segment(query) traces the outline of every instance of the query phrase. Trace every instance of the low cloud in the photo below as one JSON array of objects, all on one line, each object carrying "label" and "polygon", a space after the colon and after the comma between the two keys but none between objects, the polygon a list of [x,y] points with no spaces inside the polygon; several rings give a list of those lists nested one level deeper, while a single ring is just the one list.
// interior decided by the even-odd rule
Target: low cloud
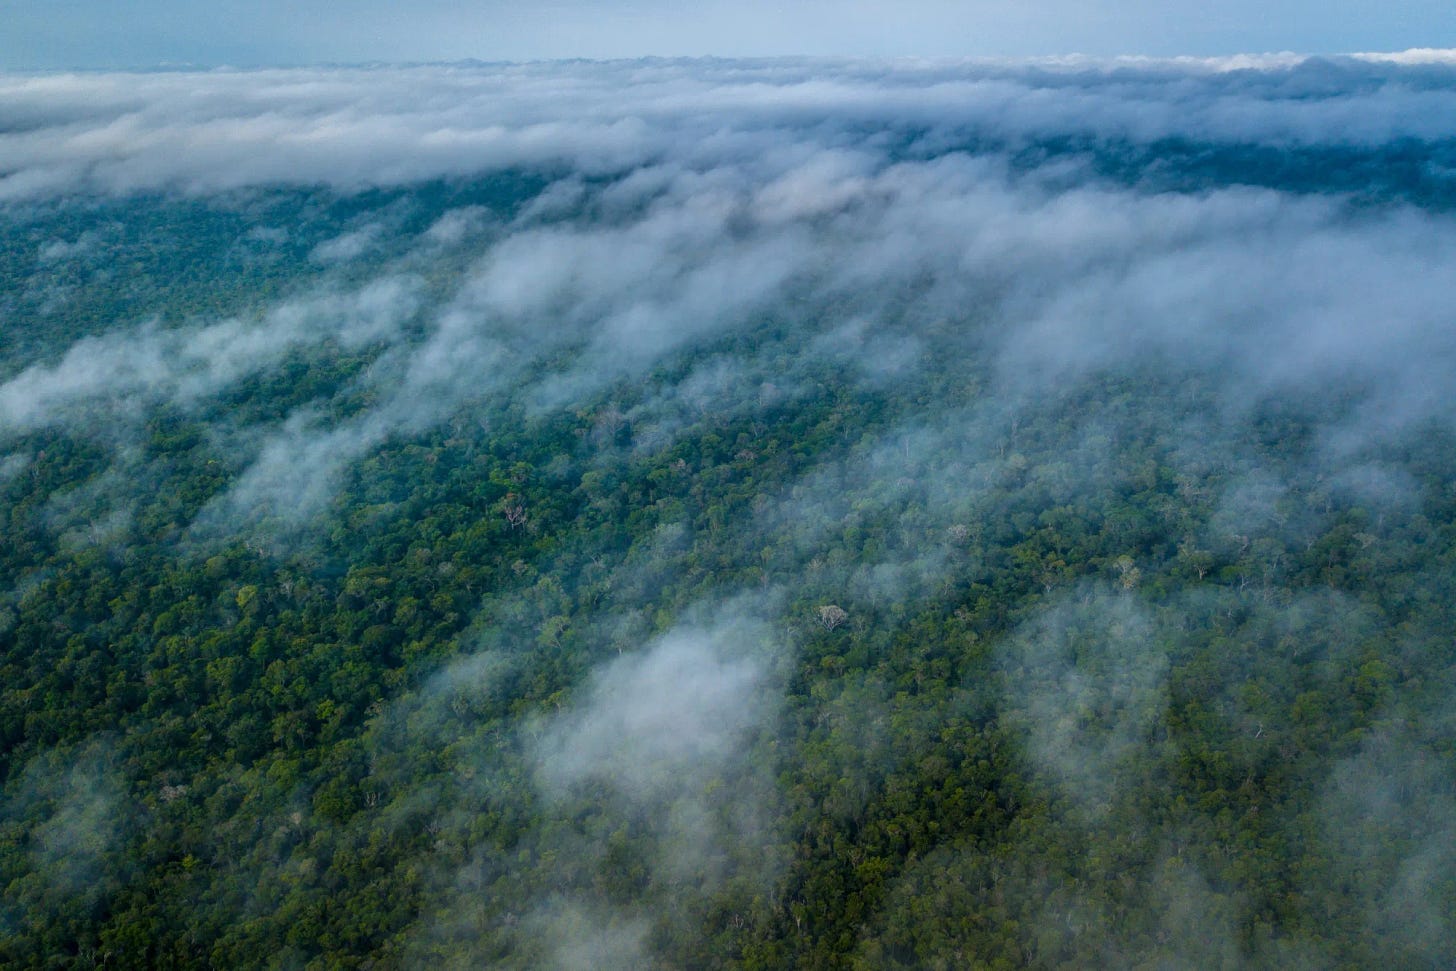
[{"label": "low cloud", "polygon": [[673,632],[638,656],[627,656],[607,665],[594,676],[579,706],[552,721],[536,748],[540,779],[548,793],[564,793],[581,784],[599,780],[618,790],[628,801],[654,804],[703,786],[710,776],[739,757],[747,734],[764,719],[765,706],[771,699],[762,660],[732,642],[751,631],[730,633],[687,630]]},{"label": "low cloud", "polygon": [[285,303],[252,320],[238,318],[171,328],[152,323],[133,329],[123,328],[76,342],[53,364],[33,364],[0,386],[0,435],[13,435],[56,426],[87,432],[104,432],[109,424],[142,419],[157,405],[193,406],[275,366],[290,352],[333,340],[348,348],[391,338],[418,305],[417,287],[408,277],[374,281],[351,293],[323,295]]},{"label": "low cloud", "polygon": [[1006,719],[1025,736],[1029,758],[1072,803],[1094,815],[1109,811],[1116,795],[1136,783],[1126,773],[1146,764],[1152,732],[1163,721],[1169,660],[1165,648],[1158,643],[1153,623],[1133,597],[1090,592],[1083,600],[1071,600],[1043,612],[1007,640],[999,665],[1008,694]]},{"label": "low cloud", "polygon": [[[930,144],[939,137],[1023,141],[1066,135],[1119,139],[1142,145],[1182,137],[1229,144],[1378,146],[1398,137],[1443,140],[1453,121],[1447,58],[1412,54],[1403,58],[1151,60],[1066,59],[1025,62],[670,61],[232,72],[12,76],[0,78],[0,94],[19,123],[0,136],[7,167],[0,175],[0,199],[25,200],[84,191],[127,193],[175,189],[198,193],[282,183],[317,184],[354,189],[512,168],[562,165],[584,175],[623,173],[680,152],[694,165],[706,154],[782,158],[782,133],[817,122],[829,149],[854,130],[919,131]],[[835,197],[807,195],[789,179],[771,184],[803,216]],[[827,158],[817,164],[849,175],[856,168]]]},{"label": "low cloud", "polygon": [[42,908],[81,903],[94,906],[125,877],[117,862],[130,821],[127,790],[111,741],[97,737],[76,746],[51,750],[34,758],[7,783],[0,818],[23,835],[29,850],[29,877],[11,884],[17,898],[7,901],[4,912],[13,906]]},{"label": "low cloud", "polygon": [[1402,963],[1435,964],[1452,951],[1454,932],[1442,901],[1450,899],[1456,867],[1456,811],[1450,797],[1456,783],[1449,761],[1432,740],[1420,737],[1443,720],[1425,718],[1423,728],[1397,724],[1383,726],[1366,739],[1357,753],[1333,767],[1319,813],[1329,845],[1337,848],[1321,877],[1346,888],[1342,905],[1376,937],[1396,950],[1390,957]]},{"label": "low cloud", "polygon": [[439,874],[446,908],[416,928],[411,951],[421,963],[440,940],[471,951],[482,922],[494,929],[494,958],[556,968],[637,967],[656,958],[663,931],[695,926],[713,902],[769,893],[785,862],[773,822],[778,811],[769,741],[778,728],[786,647],[745,599],[686,618],[671,630],[595,666],[572,693],[521,717],[497,720],[500,709],[516,709],[507,688],[543,660],[538,651],[488,647],[446,666],[420,692],[393,705],[371,734],[381,766],[391,759],[389,738],[398,733],[434,738],[454,767],[442,789],[420,788],[411,798],[436,817],[459,811],[442,828],[470,832],[481,805],[510,807],[531,821],[506,851],[481,840],[463,866]]},{"label": "low cloud", "polygon": [[[695,360],[690,381],[662,380],[626,414],[638,453],[662,448],[711,416],[746,412],[815,384],[814,371],[831,364],[868,395],[941,395],[956,360],[1011,421],[1106,374],[1213,381],[1217,408],[1202,427],[1238,426],[1267,401],[1317,402],[1326,461],[1371,461],[1371,445],[1402,438],[1432,419],[1450,423],[1455,350],[1446,323],[1456,232],[1448,216],[1399,203],[1364,207],[1320,186],[1249,188],[1210,170],[1194,192],[1159,189],[1159,172],[1181,164],[1158,155],[1164,138],[1191,138],[1212,159],[1251,143],[1317,152],[1365,152],[1398,137],[1439,159],[1427,126],[1454,111],[1456,83],[1441,67],[1293,58],[1264,63],[1118,62],[906,64],[682,62],[143,75],[47,76],[8,82],[32,124],[2,136],[18,149],[8,191],[35,199],[52,190],[18,188],[80,165],[65,192],[215,191],[322,182],[343,191],[523,168],[541,175],[510,214],[472,203],[435,211],[408,195],[347,219],[311,250],[317,274],[376,273],[374,284],[294,298],[255,318],[118,328],[75,342],[60,358],[29,362],[0,387],[0,431],[134,422],[159,402],[191,407],[305,349],[378,343],[379,358],[348,385],[366,407],[324,420],[327,401],[306,401],[283,421],[237,436],[246,472],[208,516],[256,521],[272,507],[311,517],[349,464],[384,442],[510,399],[537,417],[600,405],[599,396],[712,349],[717,371]],[[973,427],[985,411],[936,401],[933,439],[973,463],[991,443]],[[85,150],[29,175],[23,145],[44,154],[71,137]],[[227,154],[173,151],[176,142],[232,146]],[[1039,138],[1084,146],[1020,155]],[[788,322],[806,339],[763,337]],[[1106,174],[1107,165],[1125,158],[1130,175]],[[250,154],[249,138],[281,146]]]},{"label": "low cloud", "polygon": [[382,230],[376,224],[348,232],[317,244],[310,252],[309,259],[316,263],[328,265],[348,262],[357,258],[376,245]]},{"label": "low cloud", "polygon": [[537,782],[547,803],[569,808],[581,799],[628,825],[641,827],[646,837],[649,894],[710,896],[735,875],[747,875],[764,887],[775,869],[761,848],[773,842],[768,831],[773,785],[760,743],[773,730],[783,695],[778,672],[782,659],[779,640],[761,623],[725,610],[708,626],[684,625],[664,635],[635,655],[624,655],[594,671],[569,709],[527,729]]}]

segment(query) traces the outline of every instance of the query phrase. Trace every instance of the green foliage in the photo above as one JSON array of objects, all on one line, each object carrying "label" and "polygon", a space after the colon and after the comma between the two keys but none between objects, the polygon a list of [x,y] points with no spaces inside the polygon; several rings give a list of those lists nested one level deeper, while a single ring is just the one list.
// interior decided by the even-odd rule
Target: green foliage
[{"label": "green foliage", "polygon": [[[1453,735],[1438,717],[1453,682],[1456,446],[1447,430],[1428,428],[1377,457],[1418,484],[1402,505],[1338,493],[1315,471],[1319,407],[1266,409],[1207,450],[1191,448],[1183,432],[1217,403],[1197,379],[1102,375],[1045,397],[1006,424],[985,394],[991,369],[932,346],[914,383],[868,388],[812,353],[813,326],[788,316],[683,352],[645,381],[619,381],[579,411],[529,412],[509,393],[467,405],[446,424],[374,442],[315,521],[295,530],[249,519],[216,533],[196,527],[244,473],[221,428],[273,423],[310,404],[337,421],[366,407],[357,377],[379,363],[379,349],[323,345],[231,389],[219,404],[149,415],[133,448],[115,449],[83,427],[36,432],[13,445],[31,464],[3,481],[5,600],[0,604],[1,960],[8,966],[538,967],[570,927],[595,927],[602,946],[642,947],[663,967],[729,967],[1452,966],[1456,884],[1450,851]],[[650,810],[621,804],[600,781],[548,797],[531,758],[541,727],[579,703],[594,672],[719,603],[757,592],[782,641],[782,705],[745,741],[746,763],[700,780],[714,825],[743,841],[689,863]],[[242,313],[299,284],[282,258],[214,278],[200,264],[243,233],[241,214],[176,201],[117,212],[133,289],[111,301],[82,279],[65,320],[26,317],[7,367],[123,317]],[[751,354],[796,384],[793,396],[706,410],[649,448],[630,418],[703,362]],[[317,214],[288,245],[293,255],[383,199],[273,201]],[[929,401],[975,423],[957,449],[923,449],[898,436],[922,421]],[[70,523],[65,497],[109,493],[113,463],[138,480],[113,528],[99,508]],[[1259,514],[1232,523],[1229,501],[1253,467],[1288,484]],[[51,233],[76,215],[62,208],[8,232]],[[435,208],[491,193],[435,186]]]}]

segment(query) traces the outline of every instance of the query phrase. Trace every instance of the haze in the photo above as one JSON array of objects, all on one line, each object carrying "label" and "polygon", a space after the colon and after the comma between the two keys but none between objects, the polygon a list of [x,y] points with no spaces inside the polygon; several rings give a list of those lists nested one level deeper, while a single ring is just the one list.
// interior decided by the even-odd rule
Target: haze
[{"label": "haze", "polygon": [[201,6],[172,0],[120,5],[99,0],[3,0],[0,4],[0,69],[141,68],[164,65],[241,66],[480,59],[629,58],[648,56],[861,56],[1016,57],[1070,54],[1175,56],[1288,51],[1327,53],[1456,46],[1456,27],[1448,4],[1432,0],[1261,3],[1245,0],[1216,4],[1138,0],[1040,0],[1032,3],[914,0],[904,3],[822,0],[790,4],[764,1],[679,4],[657,0],[536,3],[350,3],[345,17],[337,5],[313,0],[300,3],[246,3],[235,0]]}]

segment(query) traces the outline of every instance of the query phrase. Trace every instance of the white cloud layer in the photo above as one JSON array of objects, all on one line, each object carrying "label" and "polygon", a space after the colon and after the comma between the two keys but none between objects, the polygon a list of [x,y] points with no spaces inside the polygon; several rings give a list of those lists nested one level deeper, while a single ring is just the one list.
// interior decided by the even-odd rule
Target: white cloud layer
[{"label": "white cloud layer", "polygon": [[0,200],[36,199],[82,191],[122,193],[179,189],[193,193],[277,183],[324,184],[346,189],[466,175],[518,166],[558,165],[583,174],[621,173],[670,155],[697,166],[716,159],[762,160],[772,169],[786,130],[798,130],[793,140],[827,150],[868,129],[1010,141],[1060,136],[1126,139],[1139,144],[1167,138],[1306,146],[1381,144],[1396,138],[1444,139],[1456,124],[1452,66],[1433,51],[1381,58],[1053,59],[1034,62],[956,61],[672,61],[146,74],[1,75]]}]

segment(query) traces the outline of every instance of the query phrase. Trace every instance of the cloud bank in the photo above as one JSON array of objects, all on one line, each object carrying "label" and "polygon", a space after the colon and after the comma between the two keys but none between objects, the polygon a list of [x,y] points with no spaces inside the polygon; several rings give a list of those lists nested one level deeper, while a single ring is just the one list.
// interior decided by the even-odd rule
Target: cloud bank
[{"label": "cloud bank", "polygon": [[668,61],[189,73],[0,75],[4,114],[0,132],[0,200],[32,200],[76,193],[208,192],[272,184],[324,184],[347,190],[524,167],[554,166],[585,175],[621,174],[670,155],[697,164],[724,157],[774,167],[785,132],[828,149],[874,129],[933,152],[936,142],[1020,144],[1069,137],[1147,144],[1173,139],[1239,146],[1374,148],[1400,138],[1441,142],[1456,120],[1449,58],[1412,54],[1401,58],[1060,59],[1035,62]]}]

